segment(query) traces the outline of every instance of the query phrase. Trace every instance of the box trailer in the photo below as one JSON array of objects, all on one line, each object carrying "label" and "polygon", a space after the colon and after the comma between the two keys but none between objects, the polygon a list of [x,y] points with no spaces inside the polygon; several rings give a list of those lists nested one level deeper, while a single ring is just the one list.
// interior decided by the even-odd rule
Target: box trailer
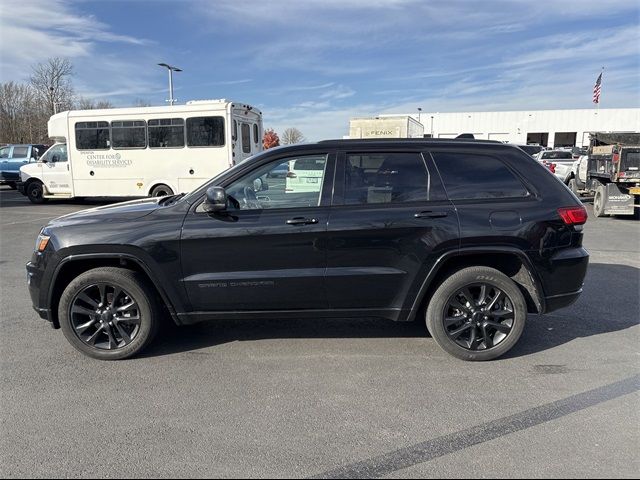
[{"label": "box trailer", "polygon": [[349,138],[354,139],[365,138],[423,138],[424,134],[424,126],[419,122],[410,116],[403,116],[399,117],[364,117],[352,118],[350,121]]}]

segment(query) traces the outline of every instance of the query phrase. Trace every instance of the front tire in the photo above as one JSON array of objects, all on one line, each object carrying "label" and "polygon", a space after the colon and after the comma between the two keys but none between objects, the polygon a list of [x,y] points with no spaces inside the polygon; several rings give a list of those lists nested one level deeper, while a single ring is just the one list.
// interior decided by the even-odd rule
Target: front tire
[{"label": "front tire", "polygon": [[120,268],[104,267],[90,270],[78,276],[66,287],[61,297],[58,312],[60,325],[67,340],[78,350],[91,357],[102,360],[116,360],[128,358],[141,352],[153,339],[158,330],[160,309],[155,293],[142,276],[136,272]]},{"label": "front tire", "polygon": [[27,196],[32,203],[37,204],[41,204],[47,201],[49,199],[44,198],[44,188],[42,183],[38,181],[33,181],[28,184],[26,188],[26,192]]},{"label": "front tire", "polygon": [[461,270],[452,275],[437,288],[427,308],[426,317],[427,328],[438,345],[448,353],[459,359],[470,361],[483,361],[495,359],[509,351],[518,341],[523,331],[527,315],[527,307],[524,297],[516,283],[498,270],[487,267],[469,267]]}]

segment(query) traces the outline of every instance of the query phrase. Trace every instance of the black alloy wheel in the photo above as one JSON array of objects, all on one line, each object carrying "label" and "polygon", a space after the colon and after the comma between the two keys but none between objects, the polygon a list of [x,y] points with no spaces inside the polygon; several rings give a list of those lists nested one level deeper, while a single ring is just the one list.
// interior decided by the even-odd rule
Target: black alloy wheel
[{"label": "black alloy wheel", "polygon": [[449,298],[444,309],[443,319],[445,331],[449,338],[461,347],[472,351],[485,350],[495,347],[505,340],[512,330],[514,319],[514,313],[511,300],[502,290],[493,285],[485,283],[475,283],[460,289]]},{"label": "black alloy wheel", "polygon": [[99,283],[89,286],[80,291],[71,302],[69,314],[74,332],[81,341],[92,347],[105,350],[112,350],[124,347],[132,342],[140,331],[141,316],[139,307],[137,302],[130,293],[118,286],[105,283]]},{"label": "black alloy wheel", "polygon": [[518,341],[524,329],[528,310],[524,296],[518,285],[509,277],[497,269],[483,266],[475,266],[462,269],[452,274],[439,285],[433,294],[427,307],[426,316],[427,327],[432,337],[443,350],[459,359],[470,361],[483,361],[495,359],[510,350]]},{"label": "black alloy wheel", "polygon": [[77,349],[88,356],[103,360],[117,360],[131,357],[139,353],[152,341],[158,330],[160,324],[162,311],[155,289],[145,276],[138,272],[122,268],[110,267],[100,267],[82,273],[69,283],[62,294],[58,308],[58,319],[63,332],[68,341]]}]

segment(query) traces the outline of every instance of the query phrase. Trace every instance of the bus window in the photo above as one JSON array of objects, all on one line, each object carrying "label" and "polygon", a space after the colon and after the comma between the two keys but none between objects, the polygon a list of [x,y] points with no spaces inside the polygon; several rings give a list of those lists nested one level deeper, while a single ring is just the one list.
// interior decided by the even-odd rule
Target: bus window
[{"label": "bus window", "polygon": [[109,149],[109,127],[108,122],[101,121],[99,122],[79,122],[75,124],[76,146],[77,150],[104,150]]},{"label": "bus window", "polygon": [[242,144],[242,149],[243,153],[251,153],[251,135],[250,128],[249,124],[243,123],[241,124]]},{"label": "bus window", "polygon": [[219,116],[210,116],[208,117],[196,117],[188,118],[186,123],[187,129],[187,146],[192,147],[225,146],[224,118]]},{"label": "bus window", "polygon": [[237,140],[237,121],[235,120],[233,120],[233,131],[232,140],[235,141]]},{"label": "bus window", "polygon": [[259,135],[258,126],[257,124],[253,124],[254,142],[256,144],[260,143],[259,142]]},{"label": "bus window", "polygon": [[184,147],[185,143],[184,123],[184,119],[180,118],[171,118],[169,119],[154,119],[148,121],[148,142],[150,148],[177,148]]},{"label": "bus window", "polygon": [[146,148],[146,130],[144,121],[112,121],[111,124],[112,146],[114,149],[137,148]]}]

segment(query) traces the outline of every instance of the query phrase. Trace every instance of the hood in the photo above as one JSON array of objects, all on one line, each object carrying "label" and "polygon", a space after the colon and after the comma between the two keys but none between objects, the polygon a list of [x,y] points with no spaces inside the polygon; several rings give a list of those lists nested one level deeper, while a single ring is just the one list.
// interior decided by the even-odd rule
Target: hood
[{"label": "hood", "polygon": [[94,220],[104,222],[112,221],[133,220],[146,216],[159,208],[158,204],[162,197],[153,197],[128,201],[119,203],[96,207],[76,212],[62,216],[50,221],[49,225],[69,225],[90,222]]}]

